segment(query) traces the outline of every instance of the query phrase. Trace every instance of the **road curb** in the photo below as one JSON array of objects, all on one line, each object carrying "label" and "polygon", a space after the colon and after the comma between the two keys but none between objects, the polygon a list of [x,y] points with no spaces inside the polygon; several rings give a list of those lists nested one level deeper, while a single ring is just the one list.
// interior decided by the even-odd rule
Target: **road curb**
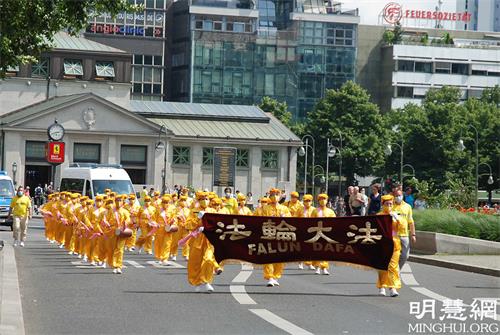
[{"label": "road curb", "polygon": [[0,254],[2,258],[2,268],[0,268],[0,276],[1,280],[0,291],[1,296],[0,309],[0,334],[5,335],[24,335],[25,333],[24,322],[18,276],[18,275],[14,249],[12,245],[6,243],[6,244]]},{"label": "road curb", "polygon": [[487,275],[498,277],[500,277],[500,270],[498,269],[487,268],[468,264],[457,262],[453,262],[436,259],[432,259],[424,256],[410,255],[408,260],[413,262],[441,267],[463,271],[470,272]]}]

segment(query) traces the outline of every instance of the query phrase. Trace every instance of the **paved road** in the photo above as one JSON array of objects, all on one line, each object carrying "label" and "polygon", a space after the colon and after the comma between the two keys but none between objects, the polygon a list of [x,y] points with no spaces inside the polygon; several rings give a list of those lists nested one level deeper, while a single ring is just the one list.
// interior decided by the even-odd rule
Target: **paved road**
[{"label": "paved road", "polygon": [[[217,277],[214,286],[216,291],[211,294],[195,293],[186,281],[186,269],[181,267],[159,268],[147,262],[153,261],[151,256],[126,253],[127,267],[122,275],[113,275],[109,269],[97,269],[79,264],[77,259],[45,241],[42,229],[31,229],[29,242],[25,248],[17,248],[16,253],[26,334],[157,334],[161,333],[190,334],[308,334],[408,334],[409,324],[436,322],[428,314],[421,320],[410,314],[410,302],[421,302],[425,299],[437,299],[436,306],[437,323],[444,298],[461,299],[469,306],[476,297],[500,297],[500,278],[411,263],[404,270],[403,278],[406,283],[401,290],[399,298],[380,297],[375,286],[376,273],[345,267],[333,267],[331,276],[315,275],[311,271],[299,270],[293,265],[288,266],[280,287],[268,288],[264,286],[261,269],[250,270],[239,265],[228,265],[222,275]],[[481,321],[490,325],[499,325],[493,320],[488,319]],[[186,262],[178,261],[179,266],[186,266]],[[473,322],[467,319],[468,326]]]}]

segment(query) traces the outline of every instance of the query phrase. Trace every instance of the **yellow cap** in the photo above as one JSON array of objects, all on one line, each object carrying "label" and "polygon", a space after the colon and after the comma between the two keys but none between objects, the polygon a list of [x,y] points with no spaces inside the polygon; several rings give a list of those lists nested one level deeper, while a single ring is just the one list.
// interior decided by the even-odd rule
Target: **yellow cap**
[{"label": "yellow cap", "polygon": [[382,202],[391,201],[395,200],[394,199],[393,195],[387,194],[388,195],[383,195],[381,198]]},{"label": "yellow cap", "polygon": [[179,201],[187,201],[187,196],[180,196],[179,199]]},{"label": "yellow cap", "polygon": [[144,199],[144,201],[149,201],[150,202],[151,201],[151,197],[149,196],[145,196]]},{"label": "yellow cap", "polygon": [[96,197],[95,195],[95,201],[101,201],[105,198],[101,195],[97,195]]},{"label": "yellow cap", "polygon": [[319,199],[317,200],[324,199],[328,199],[328,195],[323,193],[321,194],[319,194],[317,198]]},{"label": "yellow cap", "polygon": [[90,199],[87,199],[85,202],[86,205],[93,205],[94,204],[94,200]]},{"label": "yellow cap", "polygon": [[261,203],[269,203],[270,201],[270,199],[266,197],[262,197],[260,200]]},{"label": "yellow cap", "polygon": [[160,192],[159,191],[155,191],[154,194],[154,196],[160,196]]},{"label": "yellow cap", "polygon": [[132,200],[135,200],[136,199],[136,195],[134,194],[129,194],[128,198]]},{"label": "yellow cap", "polygon": [[293,192],[291,192],[291,197],[299,198],[299,193],[295,191]]},{"label": "yellow cap", "polygon": [[311,201],[313,200],[313,196],[310,194],[305,194],[303,197],[303,201]]},{"label": "yellow cap", "polygon": [[237,201],[241,201],[246,200],[246,196],[241,193],[238,193],[237,197]]},{"label": "yellow cap", "polygon": [[80,197],[80,194],[76,193],[72,193],[70,197],[72,199],[76,199]]},{"label": "yellow cap", "polygon": [[196,198],[199,200],[200,199],[208,196],[208,192],[198,191],[200,192],[197,192]]}]

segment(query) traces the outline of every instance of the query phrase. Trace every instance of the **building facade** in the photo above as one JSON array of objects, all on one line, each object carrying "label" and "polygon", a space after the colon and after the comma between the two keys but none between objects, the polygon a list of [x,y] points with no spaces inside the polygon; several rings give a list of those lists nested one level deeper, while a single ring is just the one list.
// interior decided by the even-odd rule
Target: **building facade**
[{"label": "building facade", "polygon": [[474,0],[457,0],[457,11],[465,10],[471,13],[471,21],[467,23],[461,23],[457,24],[457,29],[464,30],[485,31],[500,32],[500,0],[488,0],[484,1]]},{"label": "building facade", "polygon": [[[402,107],[409,102],[419,103],[429,88],[439,88],[446,85],[458,87],[461,91],[463,99],[480,96],[484,89],[500,84],[500,38],[491,33],[463,31],[444,31],[440,29],[427,29],[403,28],[403,37],[401,42],[393,45],[389,45],[383,41],[383,35],[386,28],[379,26],[369,26],[359,25],[360,36],[358,50],[357,78],[360,85],[367,89],[371,96],[373,102],[377,103],[383,111]],[[445,33],[449,33],[453,40],[453,44],[444,44],[442,40]],[[423,43],[422,38],[428,39]]]},{"label": "building facade", "polygon": [[131,63],[132,55],[124,51],[85,39],[71,36],[61,31],[53,37],[53,49],[49,52],[42,53],[41,57],[37,63],[21,65],[7,69],[6,76],[7,80],[0,80],[0,115],[4,114],[34,103],[43,101],[51,97],[79,93],[92,92],[122,106],[130,99],[130,83]]},{"label": "building facade", "polygon": [[92,20],[88,23],[85,33],[85,38],[123,50],[133,55],[131,78],[132,83],[131,90],[131,99],[163,101],[168,85],[165,74],[166,31],[165,27],[166,9],[170,0],[129,0],[130,3],[145,6],[144,12],[134,13],[121,12],[113,19],[109,13],[93,13]]},{"label": "building facade", "polygon": [[168,39],[167,60],[167,76],[175,79],[167,91],[167,100],[225,104],[237,104],[246,105],[259,103],[263,96],[269,96],[281,101],[286,101],[294,118],[304,118],[328,88],[338,88],[346,81],[355,79],[356,50],[358,34],[357,27],[359,20],[356,10],[344,11],[336,1],[296,0],[261,0],[257,1],[235,0],[180,0],[169,7],[167,22]]}]

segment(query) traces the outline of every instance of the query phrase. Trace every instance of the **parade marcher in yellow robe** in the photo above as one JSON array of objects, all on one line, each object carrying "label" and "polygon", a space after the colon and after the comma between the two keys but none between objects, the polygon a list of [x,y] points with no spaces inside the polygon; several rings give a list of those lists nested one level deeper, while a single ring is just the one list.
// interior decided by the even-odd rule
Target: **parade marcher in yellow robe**
[{"label": "parade marcher in yellow robe", "polygon": [[295,192],[291,192],[291,200],[284,203],[284,205],[288,207],[290,211],[292,217],[301,217],[303,216],[304,206],[299,200],[299,196],[298,192],[293,191]]},{"label": "parade marcher in yellow robe", "polygon": [[399,259],[401,251],[401,243],[397,233],[401,229],[400,226],[404,224],[398,214],[393,211],[394,199],[393,195],[385,195],[381,197],[382,205],[382,210],[377,214],[389,214],[392,218],[392,232],[394,247],[392,256],[390,260],[389,266],[387,271],[378,271],[378,275],[377,288],[379,288],[379,294],[385,296],[386,294],[386,289],[389,288],[389,294],[391,297],[395,297],[399,295],[397,289],[401,289],[401,282],[399,272]]},{"label": "parade marcher in yellow robe", "polygon": [[108,229],[106,225],[103,221],[106,210],[104,206],[104,195],[96,195],[95,200],[94,207],[92,216],[93,230],[94,238],[93,239],[94,249],[92,257],[97,266],[104,267],[106,266],[105,260],[106,256],[106,242],[107,236],[105,236],[105,231]]},{"label": "parade marcher in yellow robe", "polygon": [[[313,200],[313,196],[310,194],[305,194],[302,200],[304,208],[303,209],[303,213],[302,217],[312,217],[312,213],[314,212],[315,208],[312,204]],[[315,270],[315,268],[312,264],[312,261],[307,261],[303,263],[299,263],[299,269],[303,269],[303,265],[304,265],[308,266],[310,270]]]},{"label": "parade marcher in yellow robe", "polygon": [[137,237],[137,231],[139,227],[139,213],[141,208],[140,204],[136,200],[136,194],[130,194],[128,198],[128,202],[124,208],[128,210],[130,214],[132,225],[132,232],[133,230],[132,236],[127,239],[125,249],[131,251],[135,251],[135,245]]},{"label": "parade marcher in yellow robe", "polygon": [[107,261],[109,266],[113,268],[113,273],[118,274],[122,274],[124,248],[125,246],[126,238],[119,235],[120,231],[122,231],[126,228],[130,228],[131,224],[129,213],[126,209],[123,208],[124,202],[126,195],[118,195],[115,199],[115,206],[113,206],[112,199],[107,199],[106,216],[107,221],[111,226],[113,234],[110,237],[110,245],[111,247],[109,251]]},{"label": "parade marcher in yellow robe", "polygon": [[[170,252],[171,260],[176,262],[179,245],[178,244],[179,240],[185,237],[189,232],[186,227],[186,219],[188,218],[190,211],[187,205],[187,196],[181,196],[177,202],[176,212],[175,219],[175,223],[178,228],[178,231],[174,233]],[[182,248],[182,255],[186,261],[189,257],[189,243],[186,243]]]},{"label": "parade marcher in yellow robe", "polygon": [[141,234],[136,243],[136,247],[140,254],[142,247],[146,253],[152,255],[153,239],[153,231],[158,229],[157,224],[154,220],[156,211],[155,207],[152,204],[152,200],[150,196],[146,196],[144,200],[145,204],[140,210],[138,214],[139,221],[139,225],[141,230]]},{"label": "parade marcher in yellow robe", "polygon": [[65,217],[68,223],[68,228],[65,234],[65,240],[70,242],[67,246],[68,251],[69,250],[68,254],[72,255],[75,254],[80,258],[83,256],[79,255],[76,249],[76,242],[75,244],[77,238],[76,231],[78,228],[78,220],[76,216],[76,212],[80,205],[79,200],[80,194],[76,193],[72,193],[70,197],[71,200],[66,208]]},{"label": "parade marcher in yellow robe", "polygon": [[[278,189],[274,188],[270,190],[270,194],[269,198],[271,202],[263,208],[263,212],[264,216],[283,217],[291,217],[290,212],[287,207],[282,205],[278,203],[282,192]],[[282,275],[284,269],[285,263],[272,263],[270,264],[265,264],[263,268],[263,273],[264,277],[267,281],[267,287],[279,286],[278,278],[279,280]]]},{"label": "parade marcher in yellow robe", "polygon": [[[317,198],[318,202],[318,206],[312,213],[311,217],[336,217],[335,212],[331,209],[327,207],[328,199],[328,194],[319,194]],[[325,276],[330,274],[328,270],[329,266],[328,261],[313,261],[312,265],[316,268],[316,274],[321,274],[322,271]]]},{"label": "parade marcher in yellow robe", "polygon": [[224,206],[232,213],[234,213],[236,210],[238,205],[236,199],[232,197],[230,188],[226,188],[224,197],[221,198],[223,202],[223,206]]},{"label": "parade marcher in yellow robe", "polygon": [[66,244],[69,244],[70,240],[66,241],[66,232],[68,228],[68,223],[65,217],[66,209],[70,201],[69,192],[61,192],[60,200],[57,204],[57,210],[56,219],[58,223],[56,231],[56,239],[59,245],[59,248],[65,248]]},{"label": "parade marcher in yellow robe", "polygon": [[255,210],[254,212],[254,216],[263,216],[263,208],[270,202],[269,198],[265,197],[263,197],[258,200],[259,204]]},{"label": "parade marcher in yellow robe", "polygon": [[201,217],[205,212],[214,214],[215,210],[209,207],[208,193],[204,192],[197,192],[198,207],[192,209],[186,221],[186,226],[188,230],[193,231],[197,230],[200,232],[197,236],[193,237],[189,240],[190,246],[190,251],[187,268],[188,274],[188,280],[191,285],[195,286],[197,292],[205,291],[206,292],[212,292],[214,289],[211,284],[213,280],[215,259],[213,247],[203,233],[201,233],[202,230]]},{"label": "parade marcher in yellow robe", "polygon": [[43,216],[45,224],[45,233],[47,239],[51,244],[55,242],[56,231],[57,219],[56,214],[57,216],[57,210],[56,206],[57,198],[57,194],[53,193],[48,195],[48,201],[41,207],[40,211]]},{"label": "parade marcher in yellow robe", "polygon": [[171,203],[170,195],[167,195],[162,198],[160,209],[155,214],[155,222],[159,225],[159,229],[155,232],[154,247],[154,255],[160,264],[167,265],[169,264],[168,260],[170,255],[171,246],[174,234],[178,227],[174,224],[175,208]]},{"label": "parade marcher in yellow robe", "polygon": [[239,215],[245,215],[249,216],[253,215],[252,211],[247,207],[246,206],[246,196],[241,193],[239,193],[237,197],[238,206],[235,211],[234,214]]}]

